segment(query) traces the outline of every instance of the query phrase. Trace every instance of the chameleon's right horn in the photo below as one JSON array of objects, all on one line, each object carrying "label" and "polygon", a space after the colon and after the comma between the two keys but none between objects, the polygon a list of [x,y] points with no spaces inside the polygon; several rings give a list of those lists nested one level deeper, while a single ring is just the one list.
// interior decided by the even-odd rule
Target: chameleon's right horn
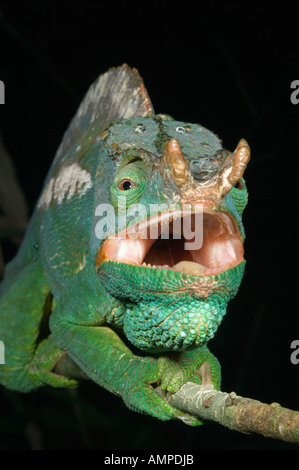
[{"label": "chameleon's right horn", "polygon": [[234,152],[229,155],[225,160],[222,168],[219,175],[218,184],[219,188],[220,196],[223,196],[229,192],[236,183],[240,180],[243,175],[247,165],[250,159],[250,147],[245,139],[241,139],[238,144]]},{"label": "chameleon's right horn", "polygon": [[190,171],[189,166],[189,161],[185,157],[182,151],[179,143],[177,139],[173,138],[165,143],[163,155],[160,161],[160,165],[161,171],[164,176],[168,175],[177,186],[180,189],[186,189],[193,181]]}]

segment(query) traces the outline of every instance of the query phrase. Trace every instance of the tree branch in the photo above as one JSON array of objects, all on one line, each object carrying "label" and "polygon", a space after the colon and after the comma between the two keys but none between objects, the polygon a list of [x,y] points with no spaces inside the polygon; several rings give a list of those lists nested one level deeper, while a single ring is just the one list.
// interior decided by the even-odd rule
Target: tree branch
[{"label": "tree branch", "polygon": [[[235,392],[228,393],[216,390],[207,386],[201,386],[191,382],[187,382],[174,394],[166,392],[159,387],[155,387],[155,391],[173,406],[189,414],[194,415],[205,421],[214,421],[230,429],[244,433],[254,433],[288,442],[299,443],[299,412],[290,410],[282,407],[277,403],[273,403],[269,405],[253,399],[237,396]],[[67,354],[64,354],[56,366],[54,372],[70,378],[89,379],[72,360]]]},{"label": "tree branch", "polygon": [[290,410],[282,407],[277,403],[265,404],[253,399],[237,396],[234,392],[228,393],[205,388],[190,382],[183,385],[179,391],[174,394],[167,394],[165,398],[172,405],[181,410],[197,416],[204,420],[214,421],[230,429],[245,433],[257,433],[265,436],[299,444],[299,412]]}]

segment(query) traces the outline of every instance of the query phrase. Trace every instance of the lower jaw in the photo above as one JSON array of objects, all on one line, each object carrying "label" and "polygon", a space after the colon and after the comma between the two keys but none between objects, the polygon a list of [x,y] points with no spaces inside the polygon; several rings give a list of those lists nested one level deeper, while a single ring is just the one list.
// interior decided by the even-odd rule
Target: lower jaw
[{"label": "lower jaw", "polygon": [[218,328],[226,311],[227,301],[216,296],[212,296],[205,300],[201,300],[193,298],[186,294],[172,296],[160,295],[155,301],[147,302],[142,302],[128,307],[124,316],[124,322],[123,326],[124,332],[129,341],[136,347],[148,353],[158,353],[170,351],[181,351],[195,347],[199,347],[212,339]]},{"label": "lower jaw", "polygon": [[210,296],[219,292],[225,297],[229,299],[234,297],[239,287],[244,273],[246,261],[244,261],[230,269],[216,275],[204,276],[189,275],[183,272],[160,268],[152,268],[109,261],[105,261],[97,270],[99,278],[107,291],[114,297],[122,301],[138,302],[155,300],[158,295],[165,294],[166,296],[187,294],[193,298],[200,299],[206,299]]}]

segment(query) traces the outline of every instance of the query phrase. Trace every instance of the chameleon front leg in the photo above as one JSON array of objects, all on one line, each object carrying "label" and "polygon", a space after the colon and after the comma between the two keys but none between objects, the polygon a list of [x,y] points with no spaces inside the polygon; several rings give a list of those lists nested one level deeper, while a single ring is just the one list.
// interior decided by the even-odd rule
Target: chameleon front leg
[{"label": "chameleon front leg", "polygon": [[151,357],[141,357],[134,355],[113,330],[105,326],[86,326],[72,323],[61,316],[62,312],[54,311],[50,319],[50,327],[58,345],[65,350],[70,357],[82,370],[88,376],[96,383],[122,398],[127,407],[135,411],[147,414],[162,420],[180,419],[193,426],[201,424],[199,420],[169,405],[155,390],[155,386],[161,383],[162,371],[158,359]]},{"label": "chameleon front leg", "polygon": [[40,341],[40,327],[48,305],[50,290],[40,262],[36,260],[28,263],[19,271],[15,270],[11,276],[11,270],[1,286],[0,299],[0,311],[1,315],[0,338],[5,347],[5,364],[0,364],[0,383],[8,388],[23,392],[27,392],[42,385],[48,384],[54,387],[71,387],[76,385],[75,380],[69,380],[54,373],[53,369],[64,353],[57,346],[52,335]]}]

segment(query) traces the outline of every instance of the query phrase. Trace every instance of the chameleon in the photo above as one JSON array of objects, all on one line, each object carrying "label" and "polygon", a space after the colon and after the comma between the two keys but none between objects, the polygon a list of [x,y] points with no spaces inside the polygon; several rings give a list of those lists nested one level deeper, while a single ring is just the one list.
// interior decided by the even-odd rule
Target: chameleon
[{"label": "chameleon", "polygon": [[0,338],[5,346],[5,364],[0,364],[0,384],[9,389],[26,393],[44,386],[59,388],[75,388],[86,378],[121,398],[129,409],[163,420],[180,420],[192,426],[201,425],[199,419],[170,405],[167,400],[167,393],[174,393],[188,380],[205,387],[221,388],[221,370],[219,362],[209,350],[207,344],[215,334],[226,312],[228,303],[237,293],[245,270],[243,212],[248,200],[248,193],[243,175],[250,157],[250,148],[245,139],[241,139],[233,152],[226,150],[218,136],[201,125],[178,121],[166,114],[156,114],[138,70],[125,64],[108,70],[91,85],[64,135],[46,178],[21,245],[15,257],[7,264],[0,290]]}]

